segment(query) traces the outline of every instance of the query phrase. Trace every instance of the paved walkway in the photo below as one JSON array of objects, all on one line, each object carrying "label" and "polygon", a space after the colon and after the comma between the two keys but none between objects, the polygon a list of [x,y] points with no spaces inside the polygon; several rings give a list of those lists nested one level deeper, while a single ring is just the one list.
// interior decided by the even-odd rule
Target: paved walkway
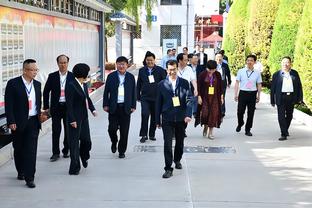
[{"label": "paved walkway", "polygon": [[[26,207],[39,208],[84,208],[88,207],[97,208],[138,208],[142,207],[157,208],[232,208],[287,208],[312,207],[312,141],[311,137],[312,131],[298,121],[294,121],[291,127],[289,140],[282,142],[278,142],[279,132],[276,111],[263,101],[257,106],[252,137],[246,137],[243,132],[235,133],[236,121],[236,104],[233,100],[233,88],[228,91],[226,100],[227,108],[227,113],[221,128],[215,131],[215,140],[210,140],[202,137],[202,130],[189,125],[185,143],[189,152],[198,146],[210,147],[206,153],[185,153],[182,162],[183,170],[174,170],[173,177],[169,179],[162,179],[164,162],[162,150],[162,132],[157,130],[157,141],[153,142],[149,141],[143,145],[139,143],[140,113],[140,105],[132,116],[128,150],[125,159],[119,159],[117,154],[110,153],[110,142],[107,131],[107,114],[102,111],[101,93],[93,98],[100,115],[96,118],[90,118],[93,146],[88,169],[82,169],[79,176],[68,176],[69,159],[61,159],[55,163],[48,162],[51,155],[51,131],[40,137],[38,151],[36,181],[37,186],[34,190],[26,188],[23,181],[16,180],[16,172],[12,160],[0,168],[0,208]],[[224,153],[214,153],[221,149]],[[149,150],[143,153],[138,150]]]}]

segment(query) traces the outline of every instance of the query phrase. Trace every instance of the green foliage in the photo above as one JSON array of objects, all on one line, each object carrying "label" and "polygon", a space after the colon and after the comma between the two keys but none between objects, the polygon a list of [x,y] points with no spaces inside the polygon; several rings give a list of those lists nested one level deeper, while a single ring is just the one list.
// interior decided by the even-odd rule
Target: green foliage
[{"label": "green foliage", "polygon": [[226,32],[223,43],[223,48],[225,52],[229,59],[229,63],[232,73],[237,74],[238,69],[242,68],[245,64],[245,46],[246,26],[248,18],[247,17],[248,4],[249,0],[236,0],[232,5],[229,12],[227,22],[226,28]]},{"label": "green foliage", "polygon": [[277,14],[274,26],[272,40],[271,49],[269,55],[269,60],[268,64],[270,68],[270,73],[272,74],[281,68],[280,64],[282,56],[289,56],[293,58],[295,47],[295,43],[304,4],[304,1],[300,0],[281,0],[279,8]]},{"label": "green foliage", "polygon": [[251,53],[255,53],[260,62],[264,65],[264,69],[262,73],[263,77],[263,84],[266,85],[268,84],[271,76],[269,71],[268,62],[268,58],[270,50],[272,36],[275,19],[279,4],[279,0],[250,0],[250,14],[247,28],[246,45],[246,53],[250,54]]},{"label": "green foliage", "polygon": [[305,3],[300,24],[298,31],[297,38],[295,45],[294,62],[294,67],[299,73],[302,82],[304,94],[304,100],[307,106],[312,110],[312,52],[312,10],[311,12],[312,4],[312,0],[306,0]]}]

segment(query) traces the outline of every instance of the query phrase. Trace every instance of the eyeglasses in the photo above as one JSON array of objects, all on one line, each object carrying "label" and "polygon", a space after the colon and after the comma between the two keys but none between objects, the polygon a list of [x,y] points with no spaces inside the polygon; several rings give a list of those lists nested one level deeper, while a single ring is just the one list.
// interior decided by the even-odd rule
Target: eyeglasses
[{"label": "eyeglasses", "polygon": [[27,71],[36,72],[40,71],[39,70],[37,67],[37,69],[25,68]]},{"label": "eyeglasses", "polygon": [[127,66],[127,64],[125,63],[118,63],[115,65],[120,66]]}]

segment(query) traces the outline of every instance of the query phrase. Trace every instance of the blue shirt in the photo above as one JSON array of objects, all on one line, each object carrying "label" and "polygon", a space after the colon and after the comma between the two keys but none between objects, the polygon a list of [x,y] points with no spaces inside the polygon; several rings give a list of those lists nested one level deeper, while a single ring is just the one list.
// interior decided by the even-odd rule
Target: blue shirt
[{"label": "blue shirt", "polygon": [[171,60],[175,60],[177,59],[173,56],[170,56],[170,58],[167,54],[166,57],[165,55],[161,61],[161,65],[160,66],[164,69],[166,69],[166,65],[167,61]]},{"label": "blue shirt", "polygon": [[236,80],[240,82],[240,90],[247,91],[257,91],[257,84],[262,83],[262,79],[261,74],[259,71],[254,70],[250,70],[246,67],[241,69],[237,72]]}]

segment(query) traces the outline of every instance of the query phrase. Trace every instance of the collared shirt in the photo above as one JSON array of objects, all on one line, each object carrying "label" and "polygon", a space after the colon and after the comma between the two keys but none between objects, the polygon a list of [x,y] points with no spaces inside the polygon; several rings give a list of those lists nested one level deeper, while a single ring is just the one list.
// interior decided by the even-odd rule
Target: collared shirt
[{"label": "collared shirt", "polygon": [[176,85],[178,77],[174,80],[169,77],[171,76],[168,76],[169,82],[171,83],[173,92],[175,94]]},{"label": "collared shirt", "polygon": [[197,79],[197,75],[196,68],[197,70],[197,65],[193,65],[192,63],[191,68],[194,74],[196,79]]},{"label": "collared shirt", "polygon": [[290,92],[294,92],[293,86],[293,82],[291,76],[290,77],[290,72],[281,71],[281,76],[283,77],[282,88],[282,92],[286,92],[284,93]]},{"label": "collared shirt", "polygon": [[[124,89],[125,76],[127,72],[126,72],[123,74],[121,74],[117,71],[118,76],[119,80],[118,94],[117,103],[124,103],[124,97],[125,87]],[[122,92],[124,93],[121,93]]]},{"label": "collared shirt", "polygon": [[204,65],[204,53],[202,52],[200,52],[200,58],[199,56],[200,61],[200,65]]},{"label": "collared shirt", "polygon": [[166,66],[167,61],[171,60],[175,60],[177,59],[173,56],[170,56],[166,55],[166,57],[165,55],[161,61],[161,65],[160,66],[164,69],[168,68]]},{"label": "collared shirt", "polygon": [[263,83],[262,82],[262,80],[261,75],[259,71],[251,70],[246,67],[241,69],[237,72],[236,80],[240,82],[240,90],[247,91],[257,91],[257,84]]},{"label": "collared shirt", "polygon": [[178,76],[186,80],[190,83],[191,81],[196,80],[196,72],[195,75],[191,67],[190,66],[186,66],[182,69],[179,69],[177,73]]},{"label": "collared shirt", "polygon": [[222,67],[222,64],[218,64],[217,66],[217,70],[221,75],[223,81],[224,79]]},{"label": "collared shirt", "polygon": [[151,68],[147,67],[147,68],[149,75],[151,75],[153,71],[153,68]]},{"label": "collared shirt", "polygon": [[24,83],[26,93],[28,98],[28,102],[29,110],[28,116],[34,116],[38,114],[36,107],[36,95],[34,87],[33,80],[29,83],[25,80],[23,76],[22,75],[22,79]]},{"label": "collared shirt", "polygon": [[61,96],[60,94],[59,102],[64,102],[66,101],[65,96],[65,90],[66,80],[68,72],[64,73],[66,74],[61,74],[61,72],[59,72],[60,78]]}]

